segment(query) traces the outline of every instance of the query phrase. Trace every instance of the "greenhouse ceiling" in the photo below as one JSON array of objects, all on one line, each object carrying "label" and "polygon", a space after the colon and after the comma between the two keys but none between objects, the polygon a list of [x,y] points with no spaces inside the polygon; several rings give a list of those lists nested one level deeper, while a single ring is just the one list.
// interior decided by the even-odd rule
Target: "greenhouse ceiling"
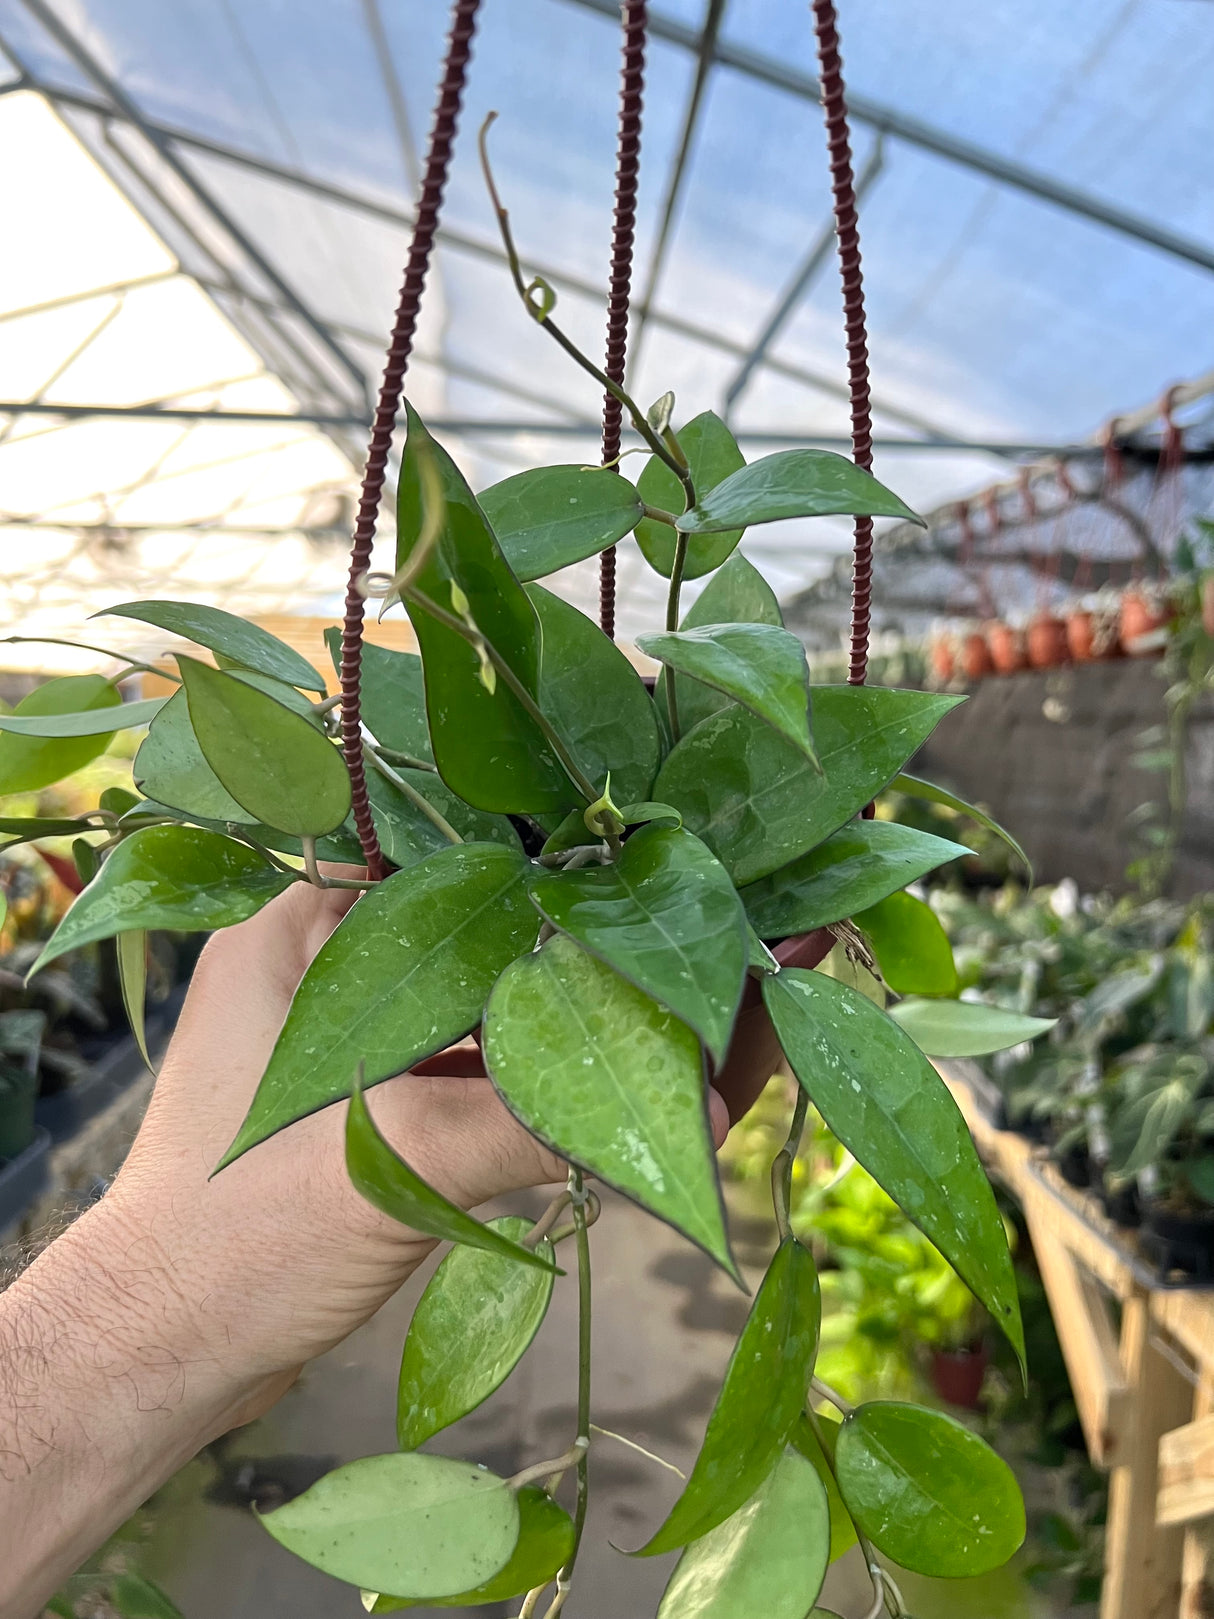
[{"label": "greenhouse ceiling", "polygon": [[[197,596],[241,608],[332,612],[342,587],[341,551],[404,254],[448,8],[426,0],[0,0],[0,197],[7,243],[0,269],[0,561],[7,622],[26,633],[59,634],[109,599],[150,592]],[[1089,442],[1103,423],[1214,364],[1214,7],[1205,0],[840,0],[840,20],[852,110],[871,336],[878,474],[923,511],[1005,478],[1026,459]],[[651,13],[630,380],[644,403],[673,387],[682,416],[710,406],[727,415],[748,454],[796,441],[846,449],[845,367],[809,9],[799,0],[660,0]],[[511,287],[476,159],[475,129],[493,108],[496,171],[527,268],[552,281],[565,324],[592,354],[600,352],[614,154],[619,21],[616,0],[483,0],[463,124],[408,393],[480,487],[528,464],[596,461],[597,392],[524,315]],[[846,525],[824,521],[751,531],[743,545],[785,596],[804,590],[849,543]],[[621,629],[635,631],[663,588],[629,544],[621,554]],[[592,599],[586,565],[557,582],[575,601]]]}]

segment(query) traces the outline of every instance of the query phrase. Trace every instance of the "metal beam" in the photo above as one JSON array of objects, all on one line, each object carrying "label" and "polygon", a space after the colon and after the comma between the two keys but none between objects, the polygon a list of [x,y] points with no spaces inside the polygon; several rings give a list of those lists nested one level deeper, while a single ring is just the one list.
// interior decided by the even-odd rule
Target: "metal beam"
[{"label": "metal beam", "polygon": [[214,218],[282,298],[312,330],[354,382],[370,409],[370,388],[364,373],[317,317],[192,171],[180,160],[170,143],[76,36],[43,0],[20,0],[23,5],[100,92],[149,141],[168,168]]},{"label": "metal beam", "polygon": [[644,290],[637,311],[637,327],[629,362],[629,372],[635,371],[643,343],[645,327],[661,274],[689,157],[699,120],[704,93],[714,57],[727,0],[707,0],[705,15],[700,33],[695,74],[685,113],[679,148],[669,174],[661,211],[658,233],[652,252]]},{"label": "metal beam", "polygon": [[[402,229],[412,229],[415,215],[379,200],[318,179],[300,171],[195,134],[180,127],[146,121],[163,139],[224,161]],[[748,346],[725,336],[713,328],[658,309],[650,309],[651,324],[739,359],[745,358]],[[769,356],[762,362],[765,368],[796,383],[845,401],[849,398],[846,386],[834,377]],[[441,224],[436,239],[445,247],[504,267],[508,262],[500,244]],[[122,122],[123,113],[98,98],[32,80],[29,86],[56,103]],[[604,288],[564,269],[541,263],[527,254],[527,267],[557,287],[602,303]],[[874,399],[875,414],[929,436],[941,430],[915,413],[886,401]]]},{"label": "metal beam", "polygon": [[[1107,228],[1205,270],[1214,272],[1214,249],[1106,202],[1087,192],[1058,181],[1047,174],[958,137],[876,100],[848,91],[848,108],[852,117],[898,139]],[[715,60],[719,64],[804,100],[821,104],[820,84],[814,76],[763,53],[725,42],[718,45]],[[650,34],[691,51],[698,49],[697,31],[671,18],[650,12]],[[606,17],[618,16],[617,0],[565,0]]]},{"label": "metal beam", "polygon": [[[50,403],[42,401],[0,401],[0,415],[44,415],[75,419],[95,417],[223,423],[291,425],[345,428],[366,428],[370,419],[354,413],[244,411],[158,405],[123,405],[99,403]],[[1001,441],[875,436],[874,447],[884,451],[979,453],[1008,458],[1029,455],[1096,458],[1102,453],[1099,446],[1015,443]],[[456,434],[527,435],[555,438],[595,437],[601,426],[591,419],[562,422],[536,422],[519,419],[448,417],[431,419],[427,424],[431,430]],[[811,445],[850,449],[851,437],[817,433],[808,428],[799,432],[739,429],[737,436],[742,441],[788,447]]]},{"label": "metal beam", "polygon": [[[800,302],[812,281],[835,247],[836,232],[833,218],[819,234],[798,271],[780,298],[767,322],[727,388],[723,414],[728,421],[736,400],[747,385],[755,369],[764,359],[770,347]],[[855,184],[855,199],[858,206],[877,178],[884,164],[884,139],[878,134],[874,148],[864,169]]]},{"label": "metal beam", "polygon": [[406,185],[414,192],[419,188],[420,178],[416,150],[401,81],[396,68],[378,0],[362,0],[365,24],[374,54],[396,133]]}]

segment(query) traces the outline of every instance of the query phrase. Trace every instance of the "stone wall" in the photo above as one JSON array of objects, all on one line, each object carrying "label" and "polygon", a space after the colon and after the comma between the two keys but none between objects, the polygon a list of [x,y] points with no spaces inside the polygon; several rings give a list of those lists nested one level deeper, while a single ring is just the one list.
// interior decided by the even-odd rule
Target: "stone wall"
[{"label": "stone wall", "polygon": [[[1165,722],[1162,671],[1159,661],[1143,658],[986,679],[970,689],[970,700],[946,717],[915,763],[915,770],[988,807],[1023,843],[1042,882],[1073,876],[1084,890],[1125,888],[1124,868],[1144,847],[1134,836],[1132,818],[1142,804],[1163,799],[1164,777],[1136,768],[1132,761],[1143,745],[1142,733]],[[1179,897],[1214,888],[1214,703],[1206,702],[1194,713],[1188,740],[1189,802],[1170,888]]]}]

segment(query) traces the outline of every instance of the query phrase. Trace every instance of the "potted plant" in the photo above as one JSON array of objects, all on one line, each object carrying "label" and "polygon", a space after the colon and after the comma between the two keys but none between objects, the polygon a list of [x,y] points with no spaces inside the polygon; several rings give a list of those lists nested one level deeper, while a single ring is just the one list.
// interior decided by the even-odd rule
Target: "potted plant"
[{"label": "potted plant", "polygon": [[994,673],[1005,675],[1017,672],[1027,666],[1023,632],[1004,621],[992,621],[986,627],[986,638]]},{"label": "potted plant", "polygon": [[[733,1065],[765,1079],[783,1052],[799,1083],[771,1184],[777,1239],[685,1491],[635,1555],[682,1550],[671,1589],[736,1576],[793,1511],[799,1607],[812,1608],[829,1553],[828,1472],[854,1528],[894,1562],[929,1573],[974,1574],[1003,1563],[1023,1537],[1023,1508],[1011,1472],[978,1438],[940,1414],[901,1402],[842,1403],[839,1434],[827,1437],[810,1393],[819,1339],[820,1287],[812,1255],[791,1228],[791,1171],[810,1104],[965,1282],[1022,1355],[1016,1290],[1003,1220],[961,1116],[920,1042],[862,991],[811,968],[859,916],[883,962],[911,974],[925,934],[906,884],[964,851],[957,844],[864,815],[895,776],[908,792],[938,792],[899,774],[958,696],[874,687],[809,687],[805,657],[766,583],[736,548],[747,526],[839,513],[914,517],[901,500],[849,460],[807,447],[746,464],[726,425],[707,410],[675,427],[671,395],[647,411],[611,384],[651,456],[634,485],[613,468],[538,467],[476,494],[411,406],[398,488],[398,552],[390,579],[356,578],[409,613],[421,655],[363,649],[360,726],[339,728],[337,704],[312,666],[259,627],[206,605],[141,600],[108,611],[190,640],[215,660],[179,653],[172,697],[0,718],[0,731],[38,748],[148,725],[134,765],[138,802],[79,822],[97,868],[40,956],[36,971],[93,940],[235,925],[297,882],[361,893],[303,977],[246,1120],[216,1170],[325,1105],[345,1108],[348,1173],[363,1196],[413,1229],[456,1243],[424,1293],[406,1353],[415,1383],[455,1391],[463,1368],[480,1392],[443,1395],[432,1419],[402,1395],[397,1449],[344,1466],[260,1521],[288,1549],[366,1593],[373,1612],[429,1601],[537,1600],[558,1579],[555,1614],[571,1579],[585,1513],[591,1400],[588,1315],[578,1349],[579,1417],[563,1453],[510,1479],[417,1448],[501,1382],[525,1351],[569,1245],[587,1309],[594,1176],[671,1225],[737,1279],[706,1116],[707,1078],[724,1085]],[[525,1126],[570,1164],[569,1186],[539,1223],[477,1220],[426,1185],[375,1128],[373,1088],[473,1035],[500,1096]],[[653,695],[600,627],[536,581],[633,534],[669,589],[665,624],[637,641],[664,669]],[[516,277],[529,315],[604,382],[553,320],[554,294]],[[492,1378],[479,1366],[473,1329],[491,1298],[497,1354]],[[450,1534],[436,1574],[422,1517],[439,1502]],[[377,842],[384,874],[332,875]],[[572,1517],[543,1488],[568,1472],[579,1478]],[[440,1342],[426,1339],[424,1317],[439,1307],[450,1325]],[[935,1528],[942,1489],[955,1508],[946,1538]],[[694,576],[712,576],[689,612],[681,588]],[[340,1497],[343,1533],[329,1531],[328,1506]],[[929,1520],[905,1504],[930,1488]],[[119,957],[137,982],[139,949]],[[913,1093],[915,1130],[900,1122]]]},{"label": "potted plant", "polygon": [[1162,584],[1142,582],[1123,593],[1120,610],[1120,640],[1126,652],[1133,656],[1144,656],[1161,651],[1166,643],[1166,628],[1174,613],[1166,590]]},{"label": "potted plant", "polygon": [[1115,657],[1120,651],[1119,606],[1103,603],[1099,597],[1080,603],[1068,612],[1065,623],[1068,651],[1075,662],[1095,661]]},{"label": "potted plant", "polygon": [[966,678],[971,681],[976,681],[991,673],[994,667],[986,638],[979,630],[971,630],[962,638],[960,657],[960,666]]},{"label": "potted plant", "polygon": [[1025,640],[1027,663],[1034,668],[1049,668],[1070,662],[1070,654],[1066,622],[1061,618],[1047,611],[1040,611],[1031,618],[1027,628]]}]

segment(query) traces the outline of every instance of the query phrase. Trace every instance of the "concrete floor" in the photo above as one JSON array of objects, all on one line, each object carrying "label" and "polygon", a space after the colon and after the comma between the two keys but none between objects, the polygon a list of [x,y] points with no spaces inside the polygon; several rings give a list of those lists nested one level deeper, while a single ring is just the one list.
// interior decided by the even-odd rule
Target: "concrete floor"
[{"label": "concrete floor", "polygon": [[[352,1590],[292,1557],[259,1528],[250,1509],[253,1499],[270,1508],[340,1462],[394,1448],[395,1387],[402,1340],[427,1267],[359,1333],[311,1368],[274,1411],[183,1471],[154,1503],[152,1536],[139,1565],[174,1598],[187,1619],[359,1619],[362,1608]],[[627,1435],[687,1471],[693,1462],[734,1341],[747,1313],[748,1301],[701,1253],[623,1200],[609,1195],[594,1233],[594,1413],[598,1424]],[[682,1485],[675,1476],[605,1437],[592,1449],[592,1506],[567,1619],[651,1619],[676,1557],[633,1560],[612,1549],[640,1545],[663,1517]],[[574,1430],[576,1285],[573,1274],[558,1280],[548,1317],[525,1359],[498,1393],[429,1448],[479,1461],[505,1475],[565,1448]],[[906,1591],[920,1619],[946,1614],[971,1619],[1033,1619],[1040,1611],[1017,1580],[1003,1574],[981,1582],[953,1582],[952,1591]],[[844,1614],[864,1614],[872,1598],[863,1564],[851,1553],[832,1569],[821,1601]],[[773,1233],[735,1218],[732,1222],[740,1261],[752,1287],[771,1253]],[[501,1619],[518,1610],[516,1604],[467,1611]],[[510,1205],[512,1212],[539,1212],[523,1197]]]}]

